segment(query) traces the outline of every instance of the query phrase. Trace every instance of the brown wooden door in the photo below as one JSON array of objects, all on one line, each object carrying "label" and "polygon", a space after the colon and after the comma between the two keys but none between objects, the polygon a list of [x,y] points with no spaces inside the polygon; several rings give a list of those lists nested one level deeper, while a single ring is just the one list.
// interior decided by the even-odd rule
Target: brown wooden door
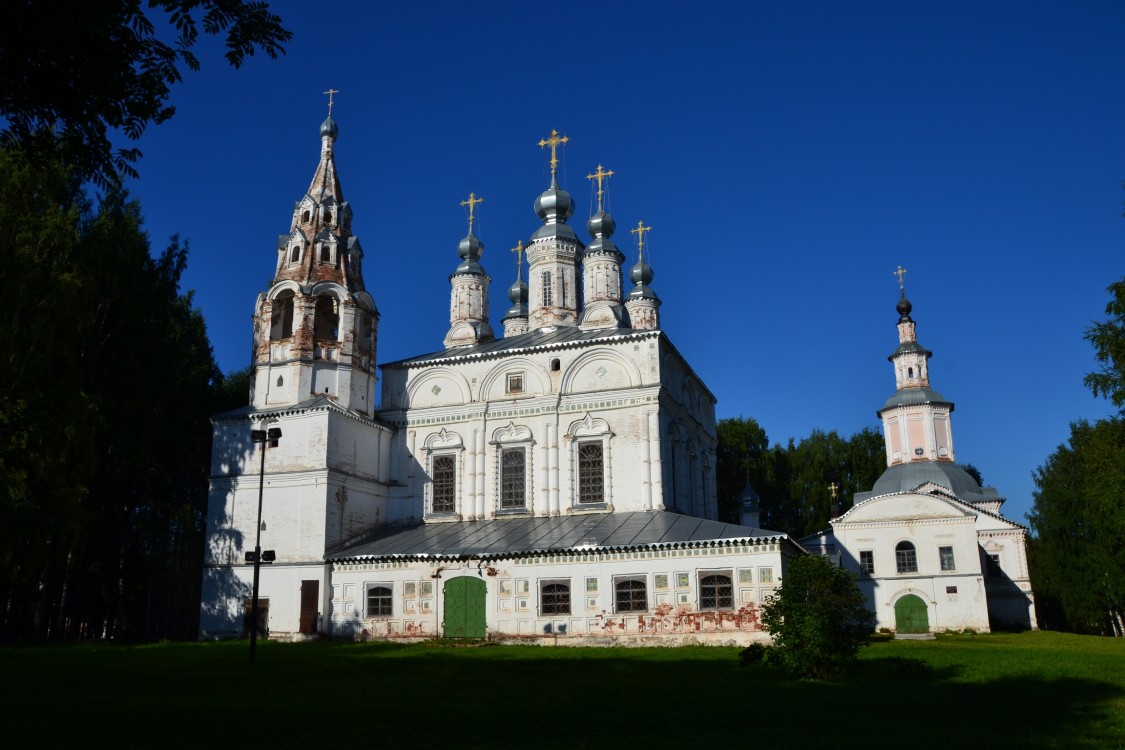
[{"label": "brown wooden door", "polygon": [[304,580],[301,584],[301,599],[299,632],[303,634],[315,634],[317,630],[317,620],[319,612],[319,580]]}]

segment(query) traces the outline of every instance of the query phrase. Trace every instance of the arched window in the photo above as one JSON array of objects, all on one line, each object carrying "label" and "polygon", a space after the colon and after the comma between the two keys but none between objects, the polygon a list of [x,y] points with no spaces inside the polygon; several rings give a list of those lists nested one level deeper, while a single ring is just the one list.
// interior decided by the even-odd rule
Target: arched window
[{"label": "arched window", "polygon": [[556,372],[561,371],[561,366],[560,359],[554,358],[550,362],[551,371]]},{"label": "arched window", "polygon": [[301,220],[302,224],[308,224],[310,220],[310,212],[307,210],[302,213]]},{"label": "arched window", "polygon": [[323,263],[327,263],[331,261],[331,247],[328,243],[323,243],[320,247],[320,256],[319,260]]},{"label": "arched window", "polygon": [[615,609],[616,613],[631,612],[643,612],[648,610],[647,601],[647,588],[643,579],[624,579],[615,582]]},{"label": "arched window", "polygon": [[322,340],[337,340],[339,323],[339,302],[334,296],[325,294],[317,297],[315,307],[314,338]]},{"label": "arched window", "polygon": [[732,579],[731,575],[713,574],[700,577],[700,609],[732,609],[734,604]]},{"label": "arched window", "polygon": [[293,263],[300,261],[300,245],[294,245],[291,250],[290,258],[290,262]]},{"label": "arched window", "polygon": [[542,302],[543,306],[550,306],[553,300],[552,289],[552,275],[550,271],[543,271],[541,276],[542,282]]},{"label": "arched window", "polygon": [[555,582],[545,583],[541,587],[540,600],[541,604],[540,609],[542,615],[566,615],[571,613],[570,596],[570,583]]},{"label": "arched window", "polygon": [[332,224],[333,216],[331,209],[324,209],[324,220],[325,224]]},{"label": "arched window", "polygon": [[282,292],[273,300],[270,333],[270,340],[279,340],[291,337],[293,333],[294,303],[294,293],[290,289]]},{"label": "arched window", "polygon": [[914,545],[906,540],[897,544],[895,549],[896,553],[896,561],[897,571],[899,574],[910,573],[915,573],[918,571],[916,551]]}]

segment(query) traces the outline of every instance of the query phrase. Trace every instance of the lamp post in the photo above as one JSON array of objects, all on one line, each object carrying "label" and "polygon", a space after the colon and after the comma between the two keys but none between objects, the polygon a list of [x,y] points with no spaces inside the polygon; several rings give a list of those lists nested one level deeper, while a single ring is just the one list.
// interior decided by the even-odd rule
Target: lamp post
[{"label": "lamp post", "polygon": [[255,661],[258,626],[259,602],[259,579],[262,554],[260,543],[264,485],[264,470],[265,456],[268,443],[278,441],[282,434],[281,429],[274,427],[267,430],[251,430],[251,441],[259,444],[261,453],[260,474],[255,547],[252,560],[254,565],[250,631],[250,663]]}]

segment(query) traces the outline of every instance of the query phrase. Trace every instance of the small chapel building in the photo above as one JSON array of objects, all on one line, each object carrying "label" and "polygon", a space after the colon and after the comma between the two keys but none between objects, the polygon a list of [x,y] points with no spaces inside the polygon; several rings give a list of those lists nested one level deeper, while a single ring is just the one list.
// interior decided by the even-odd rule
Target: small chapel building
[{"label": "small chapel building", "polygon": [[488,276],[481,262],[485,244],[474,234],[475,194],[469,194],[469,233],[459,242],[451,283],[450,326],[436,351],[382,365],[381,401],[376,408],[378,309],[363,280],[364,251],[352,230],[353,212],[341,189],[334,153],[339,129],[330,114],[320,129],[320,159],[310,185],[293,209],[290,230],[277,239],[275,277],[255,307],[252,382],[249,406],[215,416],[200,637],[231,637],[248,632],[253,566],[246,559],[257,543],[276,557],[261,568],[259,630],[280,637],[323,635],[359,638],[455,637],[648,644],[743,643],[764,638],[758,612],[800,547],[783,533],[719,522],[715,475],[715,398],[662,330],[652,268],[644,260],[644,223],[637,224],[638,257],[623,285],[624,255],[612,240],[617,226],[602,202],[609,172],[597,168],[597,210],[587,223],[587,244],[569,224],[575,202],[556,180],[558,132],[539,143],[551,149],[550,185],[533,202],[540,224],[518,250],[526,253],[527,282],[520,271],[509,291],[501,338],[490,327]]},{"label": "small chapel building", "polygon": [[933,354],[918,343],[911,305],[902,288],[897,306],[899,347],[888,357],[894,368],[896,389],[876,414],[882,421],[888,467],[869,492],[855,494],[853,507],[830,521],[830,529],[799,540],[805,550],[830,556],[855,575],[876,617],[876,626],[900,633],[924,633],[948,630],[986,632],[996,628],[1033,629],[1037,626],[1026,551],[1026,528],[1000,514],[1004,500],[994,488],[982,488],[972,476],[955,463],[951,415],[955,406],[930,386],[929,360]]}]

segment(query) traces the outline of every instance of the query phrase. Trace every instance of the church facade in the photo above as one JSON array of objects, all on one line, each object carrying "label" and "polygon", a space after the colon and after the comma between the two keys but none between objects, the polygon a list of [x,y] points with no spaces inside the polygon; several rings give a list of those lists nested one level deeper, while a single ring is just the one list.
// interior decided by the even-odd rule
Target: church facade
[{"label": "church facade", "polygon": [[929,360],[933,354],[918,343],[911,305],[903,292],[897,306],[899,346],[889,357],[895,371],[896,390],[877,413],[883,425],[888,467],[869,492],[857,493],[851,509],[830,521],[831,530],[799,540],[805,549],[831,556],[854,574],[876,617],[877,626],[901,633],[920,633],[949,630],[987,632],[994,628],[1037,628],[1026,550],[1026,528],[1000,514],[1004,500],[994,488],[984,488],[955,462],[951,416],[955,405],[930,387]]},{"label": "church facade", "polygon": [[645,225],[637,223],[638,261],[627,273],[632,289],[625,291],[624,255],[614,243],[615,221],[601,206],[608,171],[596,170],[598,208],[587,224],[590,240],[585,244],[569,224],[575,203],[555,178],[556,149],[567,140],[554,132],[539,145],[551,148],[551,184],[533,203],[541,224],[517,250],[527,256],[527,282],[520,273],[510,288],[501,338],[489,323],[489,277],[480,262],[484,246],[474,232],[475,195],[469,194],[469,234],[456,246],[459,260],[450,276],[450,326],[437,351],[382,365],[381,400],[375,405],[378,310],[362,279],[363,250],[351,230],[352,210],[340,187],[334,152],[338,129],[330,115],[321,128],[320,161],[306,194],[295,204],[289,233],[278,237],[275,281],[258,299],[254,319],[254,356],[250,406],[213,418],[214,439],[200,636],[235,636],[247,630],[252,567],[245,555],[259,543],[277,558],[261,568],[259,629],[278,636],[323,634],[348,637],[473,637],[638,643],[743,642],[764,638],[757,612],[800,547],[782,533],[718,522],[715,476],[715,398],[661,330],[652,270],[644,259]]}]

